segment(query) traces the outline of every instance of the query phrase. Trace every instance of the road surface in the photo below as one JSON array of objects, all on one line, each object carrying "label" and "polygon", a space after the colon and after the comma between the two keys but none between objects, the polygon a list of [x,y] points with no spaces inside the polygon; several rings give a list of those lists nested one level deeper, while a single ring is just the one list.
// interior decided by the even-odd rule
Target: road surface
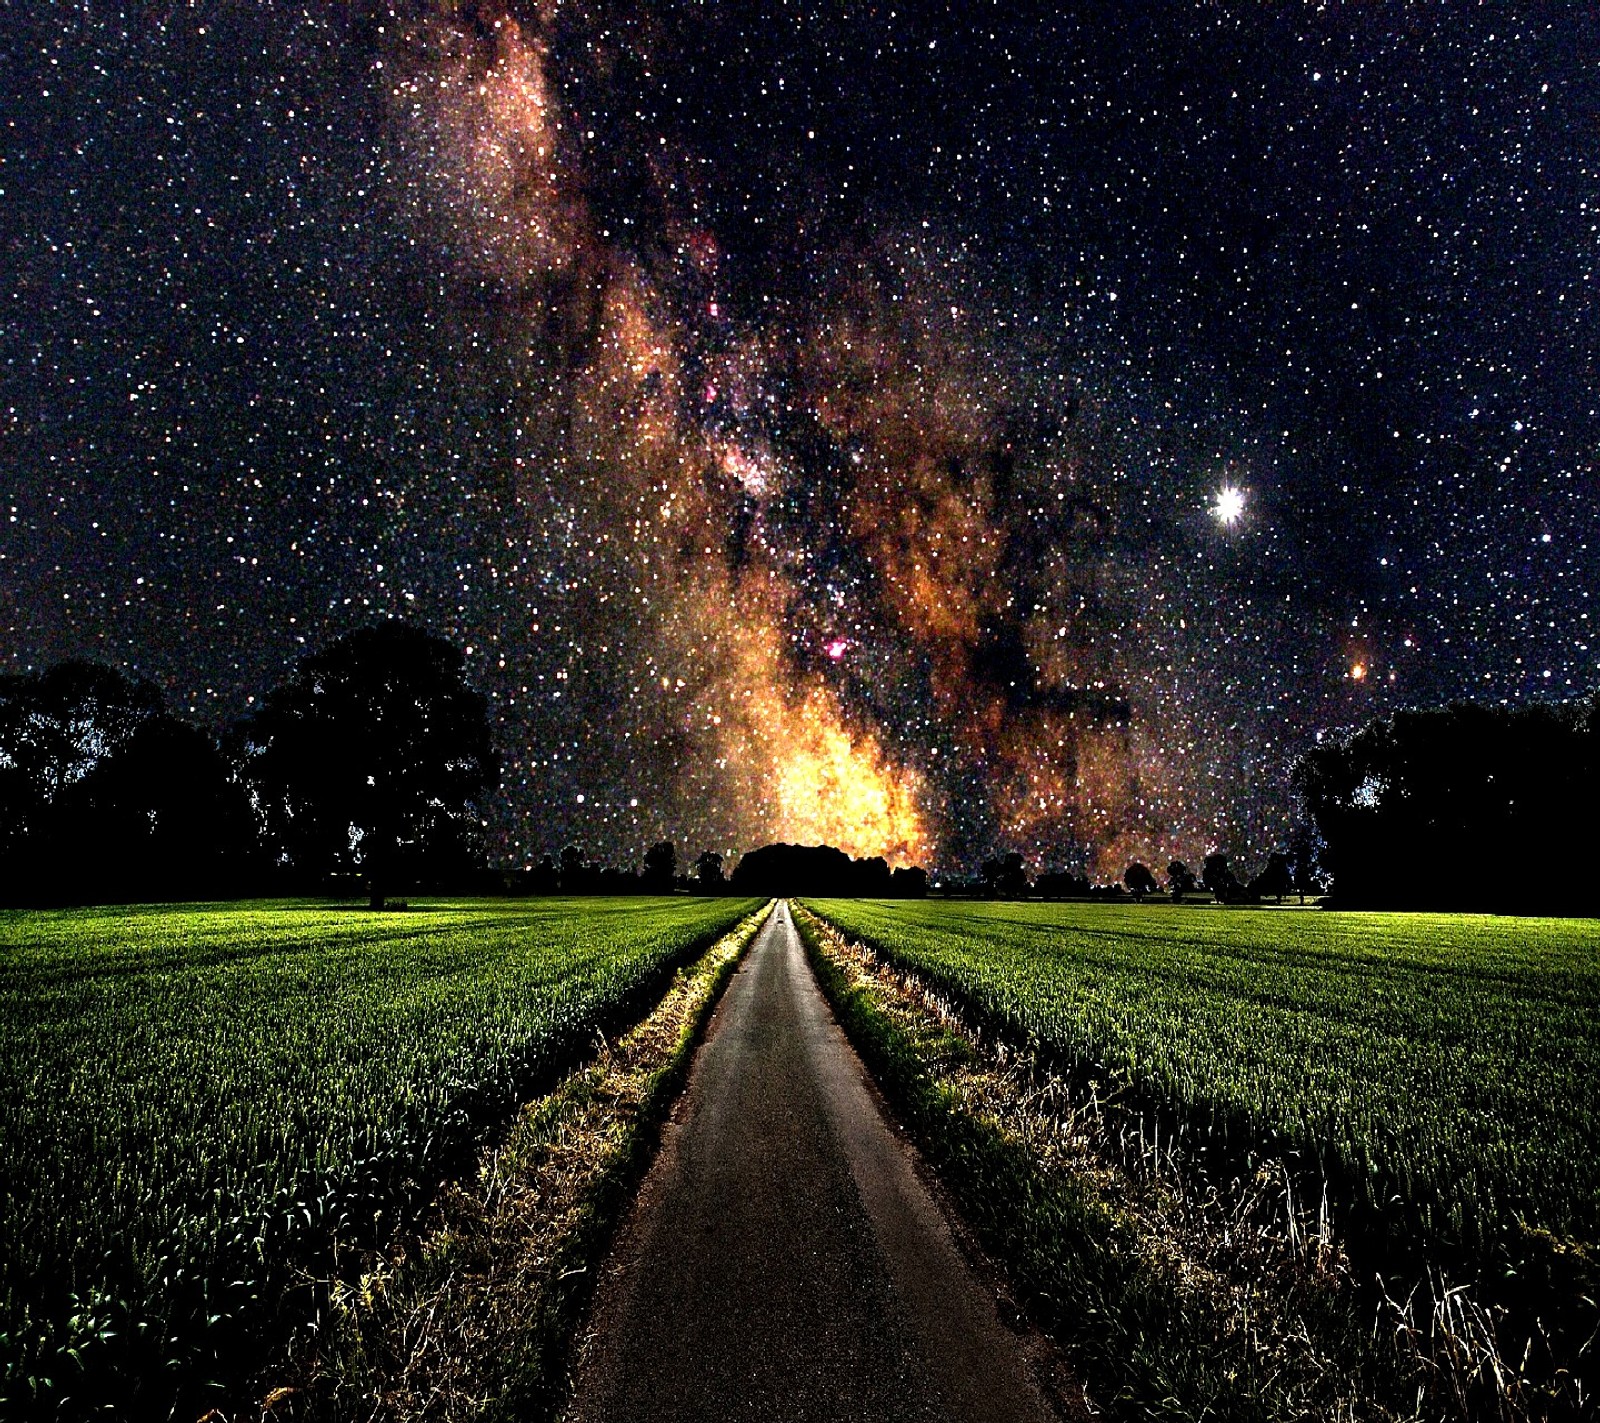
[{"label": "road surface", "polygon": [[602,1283],[580,1366],[572,1416],[583,1423],[729,1419],[981,1423],[1041,1423],[1055,1417],[1043,1401],[1021,1341],[997,1317],[995,1298],[959,1251],[945,1217],[921,1178],[913,1154],[889,1123],[815,981],[785,903],[778,904],[731,982],[691,1070],[688,1086]]}]

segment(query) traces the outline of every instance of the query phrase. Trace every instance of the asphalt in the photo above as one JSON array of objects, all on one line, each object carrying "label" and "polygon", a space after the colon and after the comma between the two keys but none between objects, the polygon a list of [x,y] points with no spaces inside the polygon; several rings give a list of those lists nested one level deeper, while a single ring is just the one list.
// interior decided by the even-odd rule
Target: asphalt
[{"label": "asphalt", "polygon": [[720,1419],[986,1422],[1040,1423],[1055,1416],[1043,1401],[1022,1341],[1000,1322],[994,1293],[964,1255],[909,1146],[898,1136],[819,991],[785,903],[778,904],[731,983],[692,1066],[687,1088],[600,1286],[576,1379],[573,1417],[583,1423]]}]

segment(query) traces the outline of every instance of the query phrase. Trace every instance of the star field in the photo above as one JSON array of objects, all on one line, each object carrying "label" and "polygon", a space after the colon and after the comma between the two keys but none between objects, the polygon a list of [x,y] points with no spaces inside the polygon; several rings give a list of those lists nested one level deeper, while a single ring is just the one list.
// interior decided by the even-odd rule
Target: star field
[{"label": "star field", "polygon": [[955,868],[1002,848],[1112,875],[1132,856],[1261,855],[1285,834],[1287,764],[1317,734],[1406,704],[1580,695],[1600,682],[1593,622],[1600,520],[1596,307],[1600,16],[1576,4],[831,5],[784,3],[205,4],[34,4],[0,19],[0,655],[11,670],[87,655],[156,679],[176,707],[211,725],[239,716],[305,650],[378,616],[403,615],[457,640],[495,709],[508,770],[495,833],[515,858],[573,841],[620,859],[665,833],[690,853],[789,837]]}]

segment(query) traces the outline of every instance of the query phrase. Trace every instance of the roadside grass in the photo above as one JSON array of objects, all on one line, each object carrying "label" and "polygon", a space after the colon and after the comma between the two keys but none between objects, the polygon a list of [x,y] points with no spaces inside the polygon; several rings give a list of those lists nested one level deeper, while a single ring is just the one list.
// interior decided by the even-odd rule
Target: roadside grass
[{"label": "roadside grass", "polygon": [[674,978],[671,988],[644,1020],[604,1046],[553,1091],[524,1105],[504,1140],[481,1153],[475,1173],[443,1191],[425,1230],[393,1245],[335,1287],[317,1332],[305,1335],[291,1368],[262,1382],[263,1409],[279,1420],[523,1420],[534,1423],[557,1417],[570,1392],[567,1370],[573,1337],[588,1307],[601,1261],[651,1159],[660,1126],[679,1092],[701,1033],[731,973],[770,912],[770,905],[750,915]]},{"label": "roadside grass", "polygon": [[411,1229],[439,1191],[526,1102],[595,1051],[597,1038],[638,1019],[669,985],[675,970],[756,908],[757,900],[457,901],[381,915],[303,904],[157,907],[0,915],[0,1415],[22,1417],[194,1418],[224,1399],[307,1319],[318,1317],[347,1266]]},{"label": "roadside grass", "polygon": [[[1336,1203],[1308,1188],[1302,1163],[1261,1139],[1252,1151],[1214,1153],[1111,1063],[1065,1065],[1053,1043],[1012,1031],[972,1006],[971,997],[905,947],[922,943],[923,925],[900,906],[826,903],[825,913],[853,921],[850,936],[803,911],[795,916],[836,1012],[984,1243],[1007,1268],[1026,1306],[1080,1367],[1099,1406],[1115,1417],[1236,1418],[1587,1417],[1593,1408],[1566,1379],[1528,1378],[1500,1355],[1496,1316],[1435,1273],[1420,1272],[1418,1293],[1395,1300],[1379,1289],[1370,1259],[1353,1266],[1337,1229]],[[1158,1002],[1128,1023],[1162,1032]],[[963,964],[957,921],[940,953]],[[864,940],[856,924],[891,927]]]}]

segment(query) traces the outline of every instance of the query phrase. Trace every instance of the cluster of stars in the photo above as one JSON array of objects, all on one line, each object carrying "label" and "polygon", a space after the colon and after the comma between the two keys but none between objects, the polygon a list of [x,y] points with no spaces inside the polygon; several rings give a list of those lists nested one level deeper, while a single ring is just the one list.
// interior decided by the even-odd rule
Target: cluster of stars
[{"label": "cluster of stars", "polygon": [[100,9],[31,8],[14,16],[0,146],[1,648],[11,668],[87,654],[156,678],[177,706],[216,726],[244,711],[304,649],[378,616],[405,615],[457,639],[496,709],[509,772],[493,832],[513,858],[576,841],[615,859],[666,833],[691,852],[790,835],[954,867],[1010,847],[1043,861],[1116,874],[1129,855],[1265,854],[1287,831],[1286,767],[1317,734],[1412,702],[1578,696],[1600,682],[1592,600],[1600,571],[1600,412],[1594,393],[1600,171],[1590,141],[1600,17],[1581,6],[1524,14],[1244,4],[828,8],[587,0],[555,8],[495,0],[472,13],[399,0],[376,9],[266,2],[224,28],[195,6],[132,22]]}]

